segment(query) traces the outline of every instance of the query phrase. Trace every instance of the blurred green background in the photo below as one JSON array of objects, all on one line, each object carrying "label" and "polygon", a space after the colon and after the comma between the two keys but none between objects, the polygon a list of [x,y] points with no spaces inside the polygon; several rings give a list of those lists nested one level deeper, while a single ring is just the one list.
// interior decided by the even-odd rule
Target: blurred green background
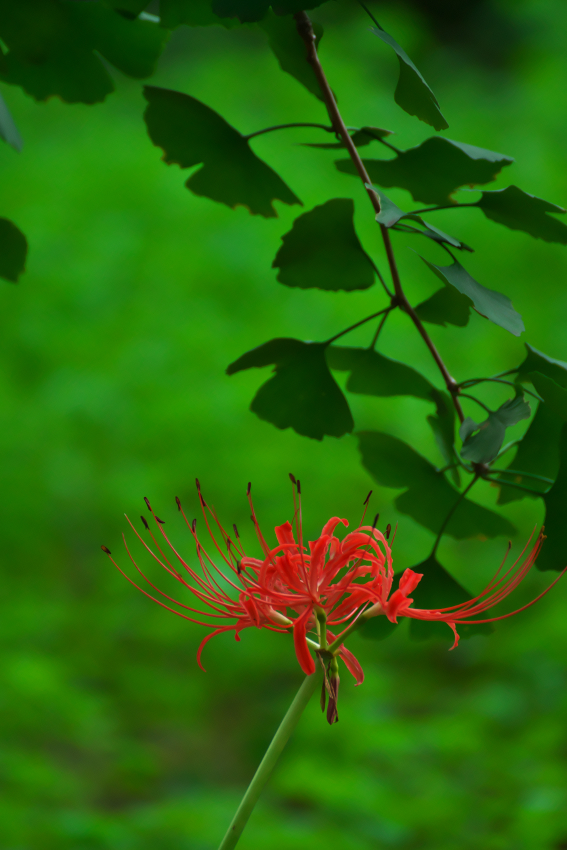
[{"label": "blurred green background", "polygon": [[[182,186],[187,175],[164,165],[144,130],[141,84],[112,71],[118,90],[101,105],[37,104],[14,88],[1,88],[26,142],[22,155],[1,147],[2,215],[13,219],[30,239],[28,270],[18,286],[2,283],[0,392],[3,555],[0,848],[14,850],[214,850],[268,741],[302,678],[289,638],[259,630],[218,637],[204,651],[205,675],[194,662],[203,631],[154,605],[125,582],[99,550],[103,542],[126,564],[121,538],[124,510],[136,520],[148,495],[178,547],[193,551],[173,501],[176,495],[195,513],[194,476],[227,524],[237,522],[251,550],[253,543],[244,489],[250,479],[265,534],[292,514],[288,471],[302,478],[306,532],[312,537],[331,514],[357,521],[371,481],[359,462],[355,438],[314,442],[261,422],[247,408],[265,373],[253,370],[228,379],[224,367],[247,349],[277,335],[321,340],[383,305],[379,288],[352,294],[291,290],[276,283],[270,261],[299,210],[278,204],[279,218],[266,220],[195,197]],[[567,847],[565,707],[566,587],[562,583],[538,605],[448,653],[450,641],[411,643],[405,622],[383,643],[354,636],[351,645],[367,672],[362,688],[343,675],[339,725],[329,727],[311,704],[241,842],[242,850],[322,849],[557,850]],[[403,44],[434,89],[449,123],[448,137],[500,151],[518,159],[493,188],[511,183],[558,204],[567,202],[565,155],[567,6],[559,0],[373,3],[382,24]],[[460,378],[512,368],[523,359],[523,338],[555,358],[567,360],[567,256],[563,247],[541,243],[462,210],[434,220],[478,249],[466,266],[478,280],[511,296],[528,329],[520,341],[475,315],[466,329],[432,329],[452,373]],[[292,78],[281,73],[259,30],[210,28],[175,31],[151,83],[184,91],[208,103],[244,133],[286,121],[325,121],[323,107]],[[320,54],[349,125],[371,124],[396,130],[401,148],[431,135],[393,103],[398,63],[367,30],[367,18],[347,0],[313,11],[326,28]],[[363,191],[354,180],[333,170],[334,153],[302,147],[317,131],[297,130],[259,137],[253,145],[310,208],[332,197],[355,197],[358,232],[377,264],[385,264]],[[431,407],[416,400],[351,398],[356,424],[411,438],[435,462],[441,462],[423,420]],[[471,591],[479,593],[506,549],[500,541],[442,542],[440,559]],[[385,522],[401,522],[395,544],[396,569],[414,565],[427,555],[433,536],[391,507],[396,491],[374,487],[373,506]],[[385,329],[380,349],[438,379],[422,343],[403,316],[394,316]],[[439,286],[409,249],[409,237],[397,236],[401,271],[414,304]],[[528,498],[503,508],[518,529],[515,552],[543,515],[542,503]],[[517,606],[535,596],[551,576],[535,573],[516,594]],[[498,491],[482,483],[474,498],[493,507]],[[440,248],[418,245],[434,263],[443,261]],[[390,192],[395,202],[409,202],[404,192]]]}]

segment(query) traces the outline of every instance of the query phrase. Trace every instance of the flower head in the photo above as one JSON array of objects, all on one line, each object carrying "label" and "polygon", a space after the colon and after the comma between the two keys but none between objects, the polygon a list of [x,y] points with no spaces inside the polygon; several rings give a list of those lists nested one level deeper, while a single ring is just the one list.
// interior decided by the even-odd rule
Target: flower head
[{"label": "flower head", "polygon": [[[373,525],[361,525],[340,539],[334,532],[341,524],[348,528],[348,520],[333,516],[324,526],[318,538],[305,544],[303,537],[300,483],[290,476],[294,485],[294,524],[288,521],[275,528],[276,545],[269,545],[260,529],[248,486],[251,516],[262,552],[262,557],[250,557],[245,552],[235,525],[233,536],[225,530],[203,498],[198,481],[197,486],[204,521],[216,553],[214,558],[207,552],[196,532],[196,519],[189,523],[178,498],[177,503],[195,544],[198,568],[185,560],[168,537],[159,518],[145,500],[159,533],[154,534],[145,518],[141,519],[153,542],[153,547],[147,544],[127,517],[131,528],[151,557],[192,595],[193,606],[179,601],[158,588],[142,571],[134,559],[124,537],[128,555],[142,579],[156,592],[155,596],[128,576],[114,560],[106,547],[102,547],[122,574],[145,595],[179,616],[210,629],[198,648],[197,661],[200,667],[203,648],[211,637],[233,630],[238,641],[243,628],[253,627],[293,633],[296,654],[302,670],[309,675],[316,671],[313,649],[329,675],[325,679],[332,706],[328,715],[336,721],[336,702],[338,691],[337,655],[360,685],[365,675],[356,657],[342,644],[344,639],[370,617],[384,615],[395,624],[400,617],[446,622],[456,636],[452,648],[458,645],[457,624],[490,622],[512,616],[540,599],[559,579],[563,573],[536,599],[516,611],[486,619],[475,619],[503,600],[524,578],[536,560],[544,538],[541,532],[526,558],[521,562],[531,540],[509,570],[500,576],[506,557],[495,576],[481,594],[465,603],[441,609],[416,609],[410,595],[424,576],[409,569],[404,570],[397,589],[392,592],[394,577],[388,527],[386,536]],[[338,638],[330,629],[343,626]]]}]

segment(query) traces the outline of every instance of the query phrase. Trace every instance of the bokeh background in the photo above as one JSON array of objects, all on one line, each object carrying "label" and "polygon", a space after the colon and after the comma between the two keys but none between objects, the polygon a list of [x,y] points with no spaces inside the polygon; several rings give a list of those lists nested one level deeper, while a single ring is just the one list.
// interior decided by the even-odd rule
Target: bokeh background
[{"label": "bokeh background", "polygon": [[[123,511],[137,519],[148,495],[178,546],[192,549],[173,502],[176,495],[195,513],[194,476],[199,475],[207,498],[254,548],[244,489],[252,479],[258,514],[266,532],[292,514],[288,471],[302,478],[306,532],[312,536],[333,513],[357,521],[371,481],[359,462],[355,439],[312,441],[258,420],[247,407],[264,374],[255,370],[227,378],[223,369],[245,350],[279,334],[321,340],[382,305],[379,289],[353,294],[290,290],[277,283],[270,262],[298,210],[278,205],[279,218],[266,220],[195,197],[184,188],[185,172],[164,165],[144,130],[141,85],[113,71],[117,91],[99,106],[37,104],[16,89],[1,89],[26,142],[22,155],[0,149],[2,215],[13,219],[30,239],[29,269],[18,285],[0,284],[0,430],[2,514],[0,845],[4,850],[206,850],[217,847],[252,772],[302,678],[289,638],[261,631],[218,637],[205,650],[206,675],[194,662],[203,631],[159,608],[129,586],[99,550],[105,542],[125,566]],[[400,848],[404,850],[559,850],[567,847],[566,699],[567,587],[561,583],[540,605],[447,653],[451,640],[413,643],[403,622],[387,641],[351,640],[367,674],[362,688],[343,676],[339,725],[328,727],[314,703],[309,707],[245,833],[241,850]],[[513,183],[555,203],[566,203],[567,6],[559,0],[475,0],[371,3],[382,24],[403,44],[435,91],[450,125],[448,137],[504,152],[518,159],[493,188]],[[432,329],[452,372],[460,378],[512,368],[523,359],[522,338],[558,359],[567,359],[567,254],[562,246],[544,244],[464,211],[439,214],[436,222],[478,248],[467,267],[483,283],[509,294],[528,328],[520,341],[475,315],[465,329]],[[323,107],[293,79],[281,73],[259,30],[210,27],[174,31],[152,83],[181,90],[203,100],[244,133],[286,121],[325,121]],[[313,11],[326,30],[320,53],[348,124],[390,127],[403,148],[427,138],[427,128],[401,111],[392,100],[398,63],[367,30],[368,21],[354,2],[342,0]],[[309,207],[333,197],[355,197],[358,233],[378,264],[384,265],[376,230],[357,182],[333,170],[334,153],[299,146],[319,139],[313,130],[260,136],[253,145]],[[423,421],[430,407],[414,399],[352,399],[358,428],[380,428],[412,441],[434,460],[436,449]],[[480,591],[505,549],[506,541],[442,542],[441,559],[472,592]],[[393,510],[394,491],[374,487],[373,507],[388,522],[400,522],[395,551],[398,570],[426,557],[433,536]],[[395,316],[385,329],[380,349],[438,379],[426,351],[404,316]],[[415,304],[439,287],[400,236],[397,244],[404,281]],[[529,498],[504,507],[518,529],[515,552],[543,515],[541,502]],[[544,587],[550,576],[534,573],[515,597],[521,605]],[[493,507],[498,491],[486,485],[474,498]],[[416,246],[438,263],[437,246]]]}]

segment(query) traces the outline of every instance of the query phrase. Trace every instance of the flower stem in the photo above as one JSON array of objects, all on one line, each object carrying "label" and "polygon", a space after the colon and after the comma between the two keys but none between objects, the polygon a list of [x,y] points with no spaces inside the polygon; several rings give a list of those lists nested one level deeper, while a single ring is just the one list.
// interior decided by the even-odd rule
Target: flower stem
[{"label": "flower stem", "polygon": [[263,789],[267,782],[276,763],[309,701],[322,681],[322,670],[316,669],[315,673],[305,678],[300,688],[274,736],[239,806],[223,840],[219,846],[219,850],[231,850],[236,846]]}]

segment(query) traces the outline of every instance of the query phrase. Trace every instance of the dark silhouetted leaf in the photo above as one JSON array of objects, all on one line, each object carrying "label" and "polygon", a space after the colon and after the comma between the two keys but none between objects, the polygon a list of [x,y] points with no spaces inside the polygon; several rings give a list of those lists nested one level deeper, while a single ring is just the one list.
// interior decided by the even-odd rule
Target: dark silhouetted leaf
[{"label": "dark silhouetted leaf", "polygon": [[164,162],[178,163],[183,169],[202,163],[203,167],[194,173],[185,184],[196,195],[208,197],[233,208],[239,205],[247,206],[252,214],[259,214],[265,217],[277,217],[271,201],[277,199],[289,204],[302,204],[274,171],[254,154],[245,138],[214,111],[196,99],[176,91],[145,85],[144,94],[149,103],[144,115],[151,141],[164,150]]},{"label": "dark silhouetted leaf", "polygon": [[400,74],[394,96],[395,101],[407,113],[432,126],[438,131],[445,129],[449,126],[441,112],[435,96],[419,71],[405,52],[395,40],[381,28],[371,28],[371,31],[394,50],[398,57],[400,68]]},{"label": "dark silhouetted leaf", "polygon": [[[392,131],[387,130],[375,127],[365,126],[351,133],[351,138],[356,148],[368,145],[373,141],[379,140],[392,134]],[[325,149],[344,149],[346,145],[341,141],[330,143],[303,143],[303,146]]]},{"label": "dark silhouetted leaf", "polygon": [[542,397],[545,403],[553,413],[563,420],[567,422],[567,390],[547,376],[539,372],[531,372],[529,377],[538,394]]},{"label": "dark silhouetted leaf", "polygon": [[[499,476],[499,481],[508,481],[544,493],[551,484],[530,477],[529,473],[555,480],[559,467],[559,443],[563,420],[551,411],[547,405],[539,404],[537,411],[520,443],[514,459],[508,466],[518,473]],[[505,504],[528,497],[532,498],[529,493],[503,484],[498,497],[498,504]]]},{"label": "dark silhouetted leaf", "polygon": [[242,23],[258,22],[263,19],[271,5],[274,11],[278,15],[294,14],[303,10],[312,9],[323,4],[326,0],[279,0],[212,0],[212,9],[219,17],[238,17]]},{"label": "dark silhouetted leaf", "polygon": [[[281,68],[295,78],[319,99],[323,99],[316,77],[310,64],[306,62],[305,45],[298,35],[295,20],[289,16],[277,16],[269,12],[258,25],[268,34],[268,43]],[[313,23],[313,29],[317,39],[317,47],[323,34],[323,26]]]},{"label": "dark silhouetted leaf", "polygon": [[460,327],[466,326],[470,318],[471,300],[465,295],[459,292],[453,287],[446,283],[444,288],[437,291],[429,298],[416,307],[416,312],[422,321],[443,326],[450,324]]},{"label": "dark silhouetted leaf", "polygon": [[53,95],[57,95],[67,102],[93,103],[102,101],[113,89],[113,83],[97,53],[101,55],[125,74],[137,78],[147,77],[152,73],[169,34],[156,23],[145,20],[130,19],[102,3],[66,2],[59,0],[18,0],[18,2],[0,4],[0,37],[9,49],[6,59],[6,70],[0,74],[0,79],[20,86],[37,100],[44,100]]},{"label": "dark silhouetted leaf", "polygon": [[10,221],[0,217],[0,277],[12,282],[17,282],[19,276],[24,270],[28,247],[26,238],[22,232]]},{"label": "dark silhouetted leaf", "polygon": [[563,425],[560,438],[560,464],[558,474],[554,484],[548,492],[543,495],[546,508],[546,513],[544,523],[547,537],[537,561],[537,567],[541,570],[562,570],[567,564],[566,508],[567,504],[567,425]]},{"label": "dark silhouetted leaf", "polygon": [[525,343],[527,354],[525,359],[518,368],[518,380],[523,381],[530,380],[529,375],[533,372],[539,372],[552,379],[562,387],[567,388],[567,363],[550,357],[534,348],[530,345]]},{"label": "dark silhouetted leaf", "polygon": [[[459,493],[433,465],[408,445],[393,436],[378,432],[359,432],[358,436],[363,465],[378,483],[387,487],[408,489],[394,500],[399,510],[436,534],[450,511],[459,497]],[[501,535],[510,536],[516,530],[507,519],[465,498],[459,505],[447,526],[446,533],[458,539],[478,537],[482,538],[495,537]]]},{"label": "dark silhouetted leaf", "polygon": [[[149,4],[149,0],[106,0],[107,4],[117,11],[127,14],[134,18],[138,16]],[[160,11],[161,13],[161,5],[163,5],[163,0],[161,0]],[[199,0],[194,0],[194,2],[199,2]]]},{"label": "dark silhouetted leaf", "polygon": [[360,635],[365,639],[376,640],[382,640],[390,636],[395,630],[398,624],[393,623],[384,616],[375,616],[363,623],[359,630]]},{"label": "dark silhouetted leaf", "polygon": [[271,266],[280,269],[276,280],[290,287],[315,288],[326,290],[344,290],[348,291],[366,289],[373,285],[375,278],[374,266],[359,241],[353,223],[354,205],[352,199],[333,199],[296,218],[291,230],[282,237],[282,244]]},{"label": "dark silhouetted leaf", "polygon": [[496,457],[504,441],[506,429],[529,417],[531,413],[530,405],[520,395],[501,404],[497,411],[490,413],[487,419],[480,424],[476,423],[468,416],[461,426],[459,433],[463,442],[461,457],[466,460],[478,463],[488,463]]},{"label": "dark silhouetted leaf", "polygon": [[[437,560],[432,554],[428,559],[412,568],[414,572],[423,574],[423,578],[411,595],[414,600],[412,607],[431,610],[446,608],[466,602],[474,596],[462,587]],[[415,640],[422,640],[430,638],[443,638],[452,644],[454,637],[452,632],[446,623],[410,619],[410,636]],[[467,638],[477,634],[489,634],[495,629],[490,623],[484,624],[459,624],[457,628],[460,638]]]},{"label": "dark silhouetted leaf", "polygon": [[[437,444],[446,465],[458,464],[458,457],[455,447],[455,408],[447,394],[434,388],[431,395],[437,406],[436,414],[427,416],[427,420],[433,432]],[[454,466],[446,472],[456,486],[460,487],[460,477],[458,467]]]},{"label": "dark silhouetted leaf", "polygon": [[160,0],[160,13],[161,25],[169,29],[174,29],[181,25],[196,26],[222,25],[228,28],[238,25],[238,21],[227,17],[223,19],[214,13],[211,6],[211,0]]},{"label": "dark silhouetted leaf", "polygon": [[[511,164],[513,159],[501,154],[441,137],[432,137],[415,147],[398,153],[392,160],[363,160],[372,181],[383,187],[398,187],[410,192],[414,200],[429,204],[445,205],[451,202],[450,196],[458,187],[487,183],[494,180],[503,167]],[[349,165],[350,160],[340,160],[335,164],[339,170],[346,173],[354,173]]]},{"label": "dark silhouetted leaf", "polygon": [[509,298],[501,293],[489,289],[480,284],[457,262],[447,266],[437,266],[422,258],[425,263],[444,283],[448,283],[455,287],[458,291],[469,298],[472,302],[476,311],[493,322],[517,336],[525,330],[520,314],[516,312]]},{"label": "dark silhouetted leaf", "polygon": [[22,151],[23,142],[15,124],[2,96],[0,94],[0,137],[18,152]]},{"label": "dark silhouetted leaf", "polygon": [[547,213],[559,213],[563,214],[567,211],[561,207],[524,192],[517,187],[513,185],[504,189],[498,190],[483,191],[481,199],[474,205],[479,207],[489,219],[502,224],[511,229],[520,230],[549,242],[556,242],[567,245],[567,226],[562,222],[552,217]]},{"label": "dark silhouetted leaf", "polygon": [[341,347],[343,346],[330,346],[327,350],[327,362],[332,369],[351,372],[346,386],[350,392],[384,397],[408,395],[433,401],[433,395],[438,392],[420,373],[403,363],[389,358],[372,349]]},{"label": "dark silhouetted leaf", "polygon": [[275,376],[261,386],[250,407],[260,418],[269,421],[281,429],[291,427],[300,434],[320,440],[326,435],[339,437],[352,430],[354,424],[347,401],[331,375],[325,359],[326,343],[306,343],[295,339],[284,338],[272,340],[246,353],[227,368],[227,374],[231,375],[241,370],[275,364]]}]

